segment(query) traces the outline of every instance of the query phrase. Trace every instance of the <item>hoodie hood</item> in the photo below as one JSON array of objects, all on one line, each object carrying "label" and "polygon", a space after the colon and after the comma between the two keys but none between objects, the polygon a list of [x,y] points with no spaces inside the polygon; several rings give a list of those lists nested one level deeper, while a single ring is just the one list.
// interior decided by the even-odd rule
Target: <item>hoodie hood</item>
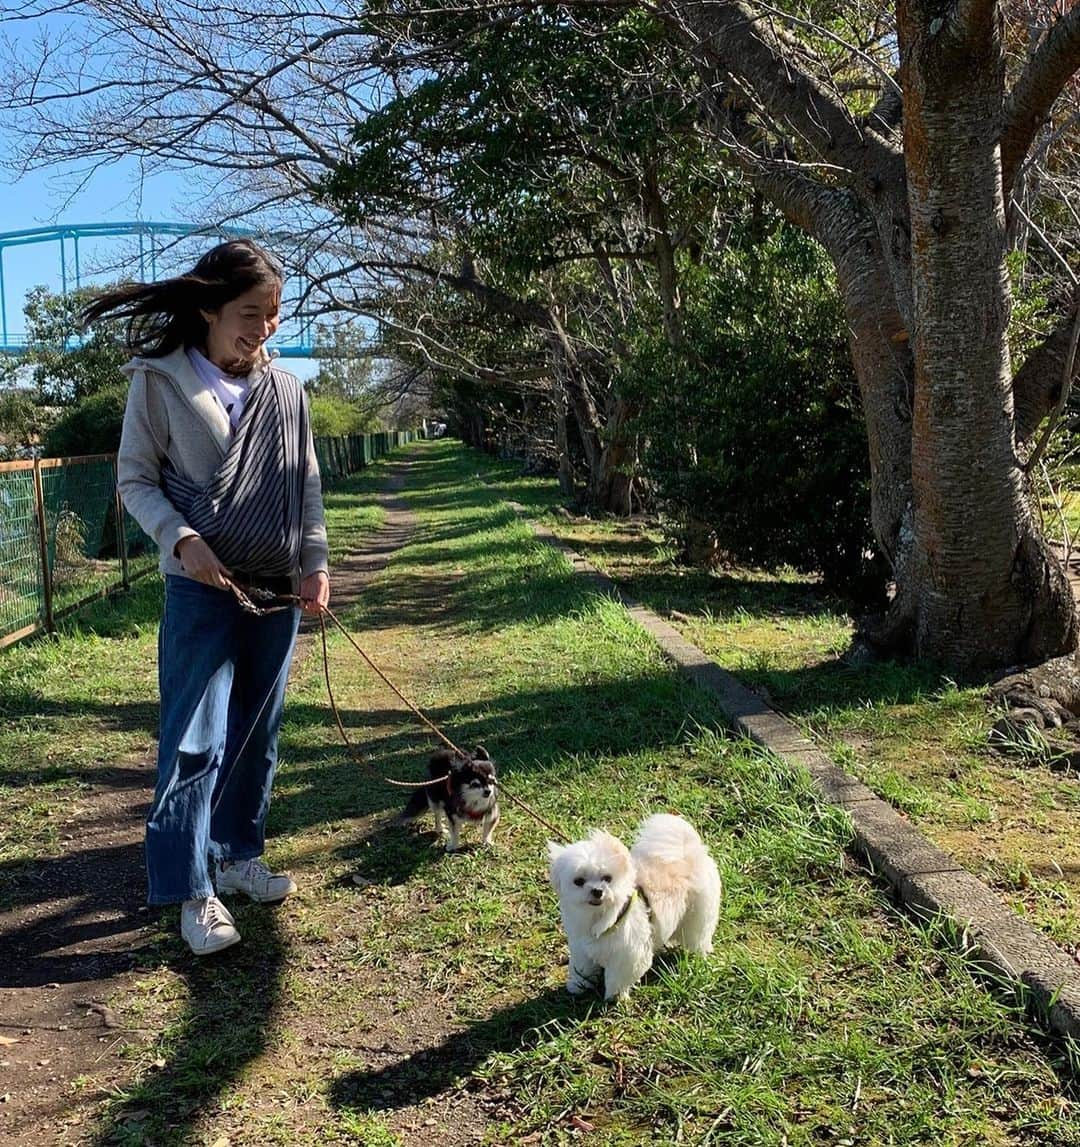
[{"label": "hoodie hood", "polygon": [[[188,359],[185,347],[180,347],[166,355],[158,357],[152,357],[137,355],[119,368],[129,379],[139,372],[153,371],[165,375],[179,383],[187,382],[198,386],[202,385]],[[264,349],[259,359],[247,376],[248,385],[253,385],[261,379],[276,355],[268,353]]]},{"label": "hoodie hood", "polygon": [[[156,373],[169,379],[188,406],[205,422],[213,442],[221,458],[225,456],[233,437],[228,415],[215,396],[207,387],[191,365],[184,348],[178,348],[167,355],[157,357],[135,356],[120,369],[129,379],[138,374]],[[254,367],[247,377],[249,385],[253,388],[266,377],[272,359],[264,352],[265,358]]]}]

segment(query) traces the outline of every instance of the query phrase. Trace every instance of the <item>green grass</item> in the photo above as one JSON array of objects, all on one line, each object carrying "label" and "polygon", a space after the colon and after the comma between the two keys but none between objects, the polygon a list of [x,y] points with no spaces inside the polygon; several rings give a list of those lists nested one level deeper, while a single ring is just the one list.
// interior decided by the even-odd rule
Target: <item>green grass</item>
[{"label": "green grass", "polygon": [[[1042,514],[1048,536],[1062,542],[1067,533],[1074,549],[1080,534],[1080,490],[1062,487],[1057,490],[1057,502],[1053,497],[1044,495],[1042,501]],[[1077,476],[1074,470],[1069,477],[1074,483]]]},{"label": "green grass", "polygon": [[[548,524],[645,604],[671,620],[688,638],[795,720],[844,767],[908,815],[967,868],[994,886],[1008,903],[1062,944],[1076,945],[1080,929],[1080,841],[1075,830],[1080,791],[1076,770],[1060,747],[1037,734],[1005,756],[987,746],[991,721],[981,688],[960,688],[935,666],[887,663],[850,667],[841,660],[854,626],[841,604],[825,595],[813,579],[793,574],[730,569],[712,573],[680,567],[658,528],[608,519],[570,522],[553,515]],[[1023,869],[1029,876],[1019,883],[1002,874]]]},{"label": "green grass", "polygon": [[366,762],[349,759],[326,712],[319,659],[305,663],[288,704],[271,825],[270,859],[295,873],[302,891],[280,910],[238,905],[243,943],[218,961],[196,962],[184,953],[169,913],[136,981],[112,1002],[125,1025],[152,1033],[129,1044],[125,1069],[96,1106],[98,1142],[151,1143],[345,1144],[770,1144],[1080,1145],[1076,1102],[1063,1052],[1036,1037],[1016,1009],[987,995],[934,932],[894,913],[883,893],[846,858],[849,824],[815,795],[805,776],[751,746],[723,737],[715,703],[676,674],[619,606],[585,587],[558,553],[536,541],[502,499],[525,501],[538,513],[555,499],[551,488],[443,442],[424,445],[404,496],[420,518],[419,531],[346,615],[364,648],[460,745],[485,744],[498,761],[505,786],[572,835],[599,824],[627,836],[646,812],[677,809],[696,823],[717,857],[726,890],[712,958],[665,955],[628,1001],[613,1007],[564,993],[566,944],[545,874],[545,830],[506,802],[494,849],[444,856],[428,831],[407,831],[392,820],[405,797],[380,778],[417,779],[433,742],[337,635],[331,641],[332,672],[343,717]]}]

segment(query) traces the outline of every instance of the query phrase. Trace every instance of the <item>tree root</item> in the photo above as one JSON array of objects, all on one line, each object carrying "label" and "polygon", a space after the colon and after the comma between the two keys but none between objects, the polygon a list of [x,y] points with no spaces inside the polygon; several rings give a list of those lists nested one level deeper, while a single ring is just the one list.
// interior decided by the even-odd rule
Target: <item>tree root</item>
[{"label": "tree root", "polygon": [[[1069,740],[1080,742],[1080,653],[1079,649],[1031,666],[1011,666],[990,683],[986,695],[988,706],[998,714],[988,737],[989,742],[997,751],[1030,753],[1034,736],[1049,730],[1061,730],[1070,734]],[[884,658],[911,657],[914,632],[913,615],[898,594],[885,612],[871,615],[861,620],[844,659],[849,665],[860,665]]]},{"label": "tree root", "polygon": [[1009,669],[990,686],[987,695],[989,705],[1002,711],[990,733],[990,744],[1003,750],[1033,729],[1040,730],[1067,728],[1080,733],[1080,652],[1075,651],[1030,667]]}]

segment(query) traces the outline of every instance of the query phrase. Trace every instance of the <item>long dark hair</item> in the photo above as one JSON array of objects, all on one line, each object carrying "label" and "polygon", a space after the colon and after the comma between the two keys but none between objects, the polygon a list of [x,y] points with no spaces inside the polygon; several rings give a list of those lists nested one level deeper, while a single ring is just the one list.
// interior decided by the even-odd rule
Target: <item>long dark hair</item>
[{"label": "long dark hair", "polygon": [[199,311],[217,311],[220,307],[257,286],[283,284],[283,269],[276,258],[249,239],[238,239],[220,244],[204,254],[190,271],[179,276],[152,283],[130,283],[104,292],[83,310],[81,317],[84,327],[106,317],[127,319],[126,341],[131,351],[151,357],[161,357],[180,347],[204,346],[209,327]]}]

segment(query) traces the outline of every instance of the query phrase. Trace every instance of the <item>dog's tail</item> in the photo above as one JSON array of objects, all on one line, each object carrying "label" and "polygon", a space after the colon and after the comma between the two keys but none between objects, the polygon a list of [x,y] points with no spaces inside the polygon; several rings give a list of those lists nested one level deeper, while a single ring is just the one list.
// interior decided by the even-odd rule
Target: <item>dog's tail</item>
[{"label": "dog's tail", "polygon": [[405,807],[402,811],[399,818],[403,823],[414,820],[429,809],[426,788],[418,788],[413,791]]},{"label": "dog's tail", "polygon": [[692,856],[708,855],[706,847],[693,826],[683,818],[675,815],[661,813],[652,815],[641,823],[632,850],[632,855],[640,852],[649,856],[651,860],[675,863]]}]

